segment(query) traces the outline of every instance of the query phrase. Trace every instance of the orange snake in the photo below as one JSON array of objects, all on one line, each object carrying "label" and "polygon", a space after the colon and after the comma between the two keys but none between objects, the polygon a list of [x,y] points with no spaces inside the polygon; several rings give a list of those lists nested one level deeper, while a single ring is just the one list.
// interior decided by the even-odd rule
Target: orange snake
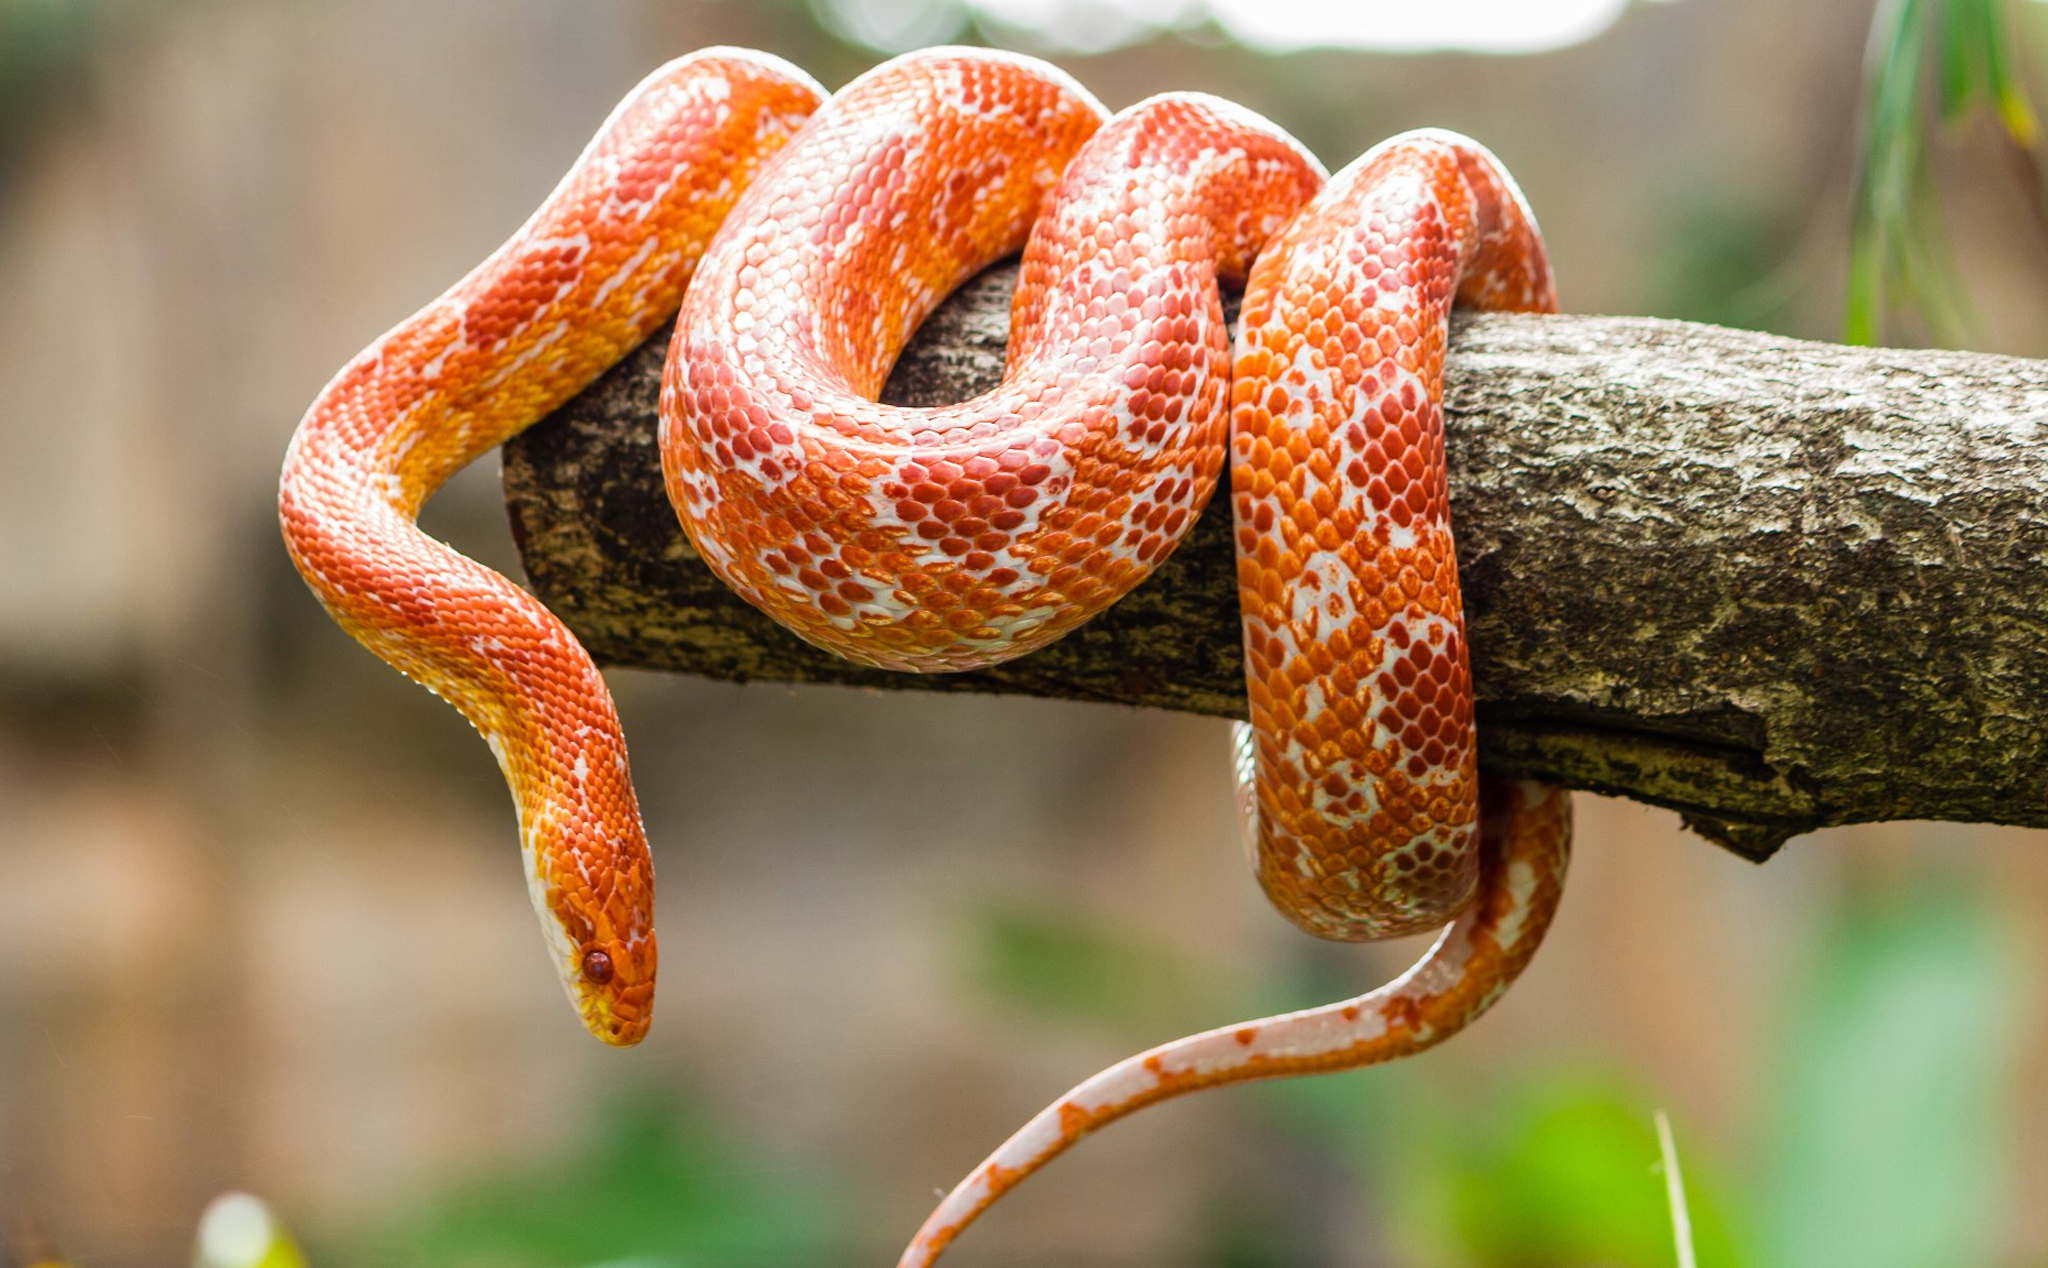
[{"label": "orange snake", "polygon": [[[453,703],[491,743],[517,804],[527,875],[553,959],[586,1025],[607,1043],[634,1044],[647,1031],[655,974],[651,865],[609,693],[575,638],[528,593],[418,530],[417,510],[456,470],[562,403],[680,310],[663,381],[660,446],[670,496],[703,559],[739,593],[809,640],[866,664],[933,672],[991,664],[1045,645],[1116,600],[1168,554],[1210,497],[1229,453],[1251,719],[1237,730],[1239,801],[1261,884],[1282,912],[1318,936],[1358,940],[1452,924],[1409,974],[1359,999],[1182,1038],[1095,1075],[1032,1120],[945,1198],[902,1259],[927,1264],[993,1199],[1086,1133],[1143,1105],[1206,1085],[1383,1062],[1441,1041],[1481,1013],[1523,969],[1555,912],[1568,853],[1569,803],[1561,789],[1480,779],[1443,458],[1441,382],[1450,306],[1552,309],[1551,278],[1532,216],[1498,161],[1462,136],[1418,131],[1384,143],[1332,178],[1277,126],[1230,103],[1190,93],[1151,98],[1112,117],[1064,73],[1028,58],[961,48],[911,54],[874,69],[832,97],[778,58],[715,48],[664,66],[625,99],[531,221],[465,279],[361,353],[322,391],[295,433],[281,481],[281,526],[294,562],[339,623],[378,655]],[[930,411],[879,406],[874,398],[916,324],[964,279],[1022,248],[1005,379],[979,399]],[[1246,285],[1235,358],[1223,324],[1218,280]]]}]

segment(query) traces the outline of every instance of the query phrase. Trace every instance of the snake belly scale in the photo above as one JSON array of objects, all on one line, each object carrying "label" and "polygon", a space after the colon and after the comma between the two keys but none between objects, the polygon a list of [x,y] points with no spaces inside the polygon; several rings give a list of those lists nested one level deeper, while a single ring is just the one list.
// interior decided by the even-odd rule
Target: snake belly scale
[{"label": "snake belly scale", "polygon": [[[280,519],[293,561],[339,623],[368,648],[454,704],[491,743],[517,805],[525,867],[550,954],[586,1027],[614,1045],[645,1035],[654,988],[653,873],[616,715],[601,677],[568,630],[519,587],[420,532],[417,510],[454,471],[551,411],[678,312],[661,392],[661,464],[672,502],[703,558],[736,591],[806,639],[863,663],[923,673],[971,668],[1022,655],[1063,635],[1143,580],[1193,523],[1229,465],[1252,719],[1237,734],[1238,799],[1259,882],[1287,917],[1320,937],[1371,939],[1452,923],[1409,974],[1358,999],[1179,1039],[1089,1078],[1028,1123],[946,1196],[901,1260],[928,1264],[996,1197],[1089,1132],[1141,1106],[1203,1086],[1381,1062],[1439,1042],[1489,1007],[1528,962],[1558,903],[1568,851],[1570,806],[1562,790],[1480,777],[1445,483],[1440,382],[1451,305],[1548,310],[1555,302],[1540,238],[1519,192],[1491,154],[1453,133],[1407,133],[1332,177],[1276,125],[1219,98],[1170,93],[1111,115],[1066,74],[1033,59],[972,49],[935,49],[889,61],[828,97],[800,71],[764,54],[715,48],[669,64],[628,95],[534,218],[469,276],[358,355],[321,393],[295,433],[281,478]],[[976,270],[1023,250],[1005,378],[982,398],[934,410],[882,407],[873,399],[918,322]],[[1219,306],[1221,283],[1245,285],[1242,328],[1233,353]]]}]

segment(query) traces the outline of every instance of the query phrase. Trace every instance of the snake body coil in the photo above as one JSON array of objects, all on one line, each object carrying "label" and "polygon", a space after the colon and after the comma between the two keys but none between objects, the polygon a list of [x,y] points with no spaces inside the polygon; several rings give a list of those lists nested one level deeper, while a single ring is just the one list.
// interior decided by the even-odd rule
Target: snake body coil
[{"label": "snake body coil", "polygon": [[[999,1194],[1090,1131],[1138,1107],[1200,1086],[1379,1062],[1438,1042],[1482,1012],[1525,966],[1555,910],[1566,861],[1570,808],[1559,789],[1481,782],[1447,505],[1440,396],[1450,306],[1549,309],[1555,301],[1535,222],[1499,163],[1473,142],[1442,132],[1389,140],[1333,179],[1278,127],[1225,101],[1184,93],[1155,98],[1110,117],[1081,87],[1042,62],[973,50],[936,50],[887,62],[828,100],[801,72],[765,55],[714,49],[664,67],[626,99],[535,218],[469,277],[359,355],[321,394],[296,433],[282,476],[281,521],[294,561],[338,621],[368,647],[457,706],[491,742],[518,806],[528,876],[554,960],[587,1026],[613,1044],[644,1035],[653,994],[652,870],[609,694],[575,638],[523,590],[418,531],[417,509],[457,469],[562,403],[681,308],[663,381],[660,446],[669,494],[705,562],[746,598],[807,639],[869,665],[933,672],[991,664],[1047,644],[1120,597],[1171,551],[1216,487],[1229,448],[1251,720],[1238,735],[1240,801],[1261,884],[1290,919],[1323,937],[1378,938],[1456,921],[1407,976],[1359,999],[1183,1038],[1095,1075],[1034,1119],[944,1199],[902,1261],[926,1264]],[[1006,377],[975,401],[926,411],[881,406],[873,399],[915,326],[961,281],[1022,247]],[[1246,282],[1242,332],[1232,361],[1217,283]]]}]

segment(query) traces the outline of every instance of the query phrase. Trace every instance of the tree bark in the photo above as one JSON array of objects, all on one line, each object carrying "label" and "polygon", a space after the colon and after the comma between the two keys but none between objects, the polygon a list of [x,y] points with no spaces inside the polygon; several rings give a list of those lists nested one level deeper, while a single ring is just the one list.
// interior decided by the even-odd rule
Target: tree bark
[{"label": "tree bark", "polygon": [[[1650,318],[1469,315],[1456,322],[1446,376],[1447,448],[1485,768],[1674,807],[1701,833],[1751,858],[1765,858],[1790,836],[1825,825],[1896,818],[2048,824],[2048,363],[1972,354],[1840,347]],[[505,450],[503,479],[515,534],[533,587],[603,664],[669,669],[719,678],[1033,694],[1241,716],[1244,710],[1228,497],[1217,496],[1188,539],[1151,579],[1097,620],[1052,647],[995,669],[943,677],[862,669],[803,643],[730,593],[699,561],[664,497],[656,447],[656,396],[666,339],[657,338]],[[929,321],[898,366],[883,399],[912,405],[965,399],[1000,376],[1013,267],[971,282]]]}]

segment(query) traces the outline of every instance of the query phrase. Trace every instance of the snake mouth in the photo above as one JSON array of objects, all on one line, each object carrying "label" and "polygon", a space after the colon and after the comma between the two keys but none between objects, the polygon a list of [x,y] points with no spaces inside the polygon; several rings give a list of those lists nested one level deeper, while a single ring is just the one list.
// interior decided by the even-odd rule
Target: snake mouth
[{"label": "snake mouth", "polygon": [[593,1035],[610,1046],[629,1047],[638,1044],[646,1035],[651,1023],[653,983],[649,981],[626,987],[609,986],[586,989],[579,1001],[583,1021]]}]

